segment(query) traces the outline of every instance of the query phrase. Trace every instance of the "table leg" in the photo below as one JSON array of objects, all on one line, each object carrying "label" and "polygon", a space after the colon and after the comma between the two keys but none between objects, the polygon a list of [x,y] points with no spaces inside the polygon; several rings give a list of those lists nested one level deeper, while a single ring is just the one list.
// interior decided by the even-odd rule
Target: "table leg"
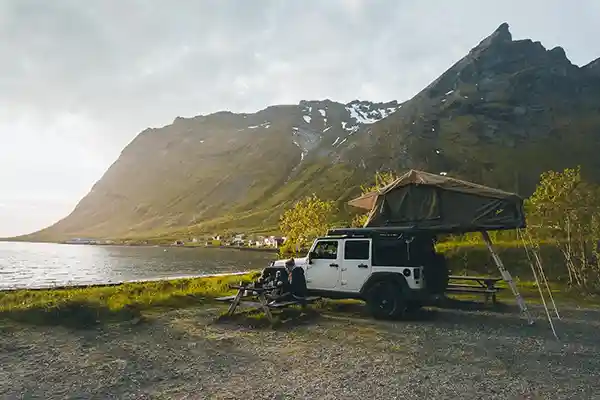
[{"label": "table leg", "polygon": [[273,323],[273,320],[271,312],[268,306],[268,302],[263,291],[258,296],[260,302],[262,306],[262,308],[270,322],[271,323]]},{"label": "table leg", "polygon": [[233,301],[232,302],[228,310],[228,315],[232,316],[239,303],[244,292],[244,290],[243,289],[239,289],[237,294]]}]

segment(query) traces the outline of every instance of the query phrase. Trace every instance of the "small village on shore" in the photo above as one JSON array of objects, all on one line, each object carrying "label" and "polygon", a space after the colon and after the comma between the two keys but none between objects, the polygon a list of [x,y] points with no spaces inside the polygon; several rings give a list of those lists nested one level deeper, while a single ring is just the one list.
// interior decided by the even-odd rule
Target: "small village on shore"
[{"label": "small village on shore", "polygon": [[64,244],[91,245],[104,245],[109,246],[113,245],[138,246],[150,246],[163,245],[181,247],[217,247],[238,248],[258,250],[276,251],[286,242],[287,237],[283,236],[269,235],[252,235],[241,233],[222,235],[218,234],[207,237],[193,237],[178,239],[170,242],[158,243],[148,240],[117,240],[85,238],[72,238],[61,243]]}]

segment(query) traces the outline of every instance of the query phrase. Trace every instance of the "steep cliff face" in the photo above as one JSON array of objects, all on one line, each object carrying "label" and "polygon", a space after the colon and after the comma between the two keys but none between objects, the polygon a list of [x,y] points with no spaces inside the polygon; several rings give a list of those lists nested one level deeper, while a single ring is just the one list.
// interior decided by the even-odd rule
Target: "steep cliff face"
[{"label": "steep cliff face", "polygon": [[158,129],[148,129],[139,134],[68,217],[36,235],[41,238],[76,236],[116,237],[157,234],[175,229],[206,231],[228,228],[273,227],[283,207],[301,196],[315,192],[323,197],[342,201],[355,194],[359,185],[368,181],[376,170],[413,168],[453,175],[526,194],[532,191],[540,172],[580,164],[593,176],[600,171],[600,65],[597,60],[581,68],[572,64],[561,47],[548,50],[532,40],[512,40],[507,24],[503,24],[412,99],[402,104],[396,102],[378,103],[354,101],[346,105],[329,100],[303,101],[296,105],[272,106],[253,114],[218,113],[186,119],[177,117],[171,125]]},{"label": "steep cliff face", "polygon": [[482,41],[464,57],[402,107],[399,111],[373,128],[370,133],[357,139],[354,152],[347,157],[356,158],[359,152],[371,155],[366,164],[371,168],[414,168],[447,173],[526,194],[532,190],[540,172],[552,168],[562,168],[579,163],[586,165],[588,171],[597,171],[600,166],[595,155],[599,148],[600,108],[600,79],[593,73],[597,68],[597,61],[582,68],[573,65],[559,46],[548,51],[540,43],[529,40],[513,41],[507,24],[502,24],[493,34]]}]

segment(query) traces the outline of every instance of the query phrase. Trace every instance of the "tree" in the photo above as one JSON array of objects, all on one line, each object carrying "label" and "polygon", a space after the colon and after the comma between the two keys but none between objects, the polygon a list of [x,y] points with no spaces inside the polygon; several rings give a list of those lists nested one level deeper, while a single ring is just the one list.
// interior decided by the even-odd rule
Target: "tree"
[{"label": "tree", "polygon": [[297,248],[304,248],[312,240],[316,237],[327,233],[337,209],[334,201],[323,201],[314,194],[295,203],[293,207],[282,214],[280,218],[279,226],[281,231],[287,238],[286,243],[292,245]]},{"label": "tree", "polygon": [[[363,195],[368,193],[377,191],[391,183],[397,179],[397,175],[392,172],[376,172],[374,179],[374,183],[368,186],[361,185],[361,194]],[[369,213],[367,212],[355,216],[352,221],[351,226],[356,227],[363,227],[367,220]]]},{"label": "tree", "polygon": [[553,243],[559,248],[565,259],[570,284],[583,288],[589,288],[600,285],[600,255],[598,247],[600,236],[600,188],[596,185],[586,182],[582,179],[580,167],[572,169],[568,168],[561,172],[550,171],[542,173],[540,177],[540,182],[534,193],[526,202],[529,229],[538,240],[547,240]]}]

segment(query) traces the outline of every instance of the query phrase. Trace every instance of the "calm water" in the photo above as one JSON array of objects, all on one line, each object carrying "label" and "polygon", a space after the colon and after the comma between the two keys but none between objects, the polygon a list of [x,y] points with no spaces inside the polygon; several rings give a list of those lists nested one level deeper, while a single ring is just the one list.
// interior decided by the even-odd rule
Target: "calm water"
[{"label": "calm water", "polygon": [[59,285],[104,283],[143,279],[147,279],[243,271],[262,268],[276,257],[276,253],[222,249],[100,246],[50,244],[0,242],[0,290],[10,288],[44,287]]}]

